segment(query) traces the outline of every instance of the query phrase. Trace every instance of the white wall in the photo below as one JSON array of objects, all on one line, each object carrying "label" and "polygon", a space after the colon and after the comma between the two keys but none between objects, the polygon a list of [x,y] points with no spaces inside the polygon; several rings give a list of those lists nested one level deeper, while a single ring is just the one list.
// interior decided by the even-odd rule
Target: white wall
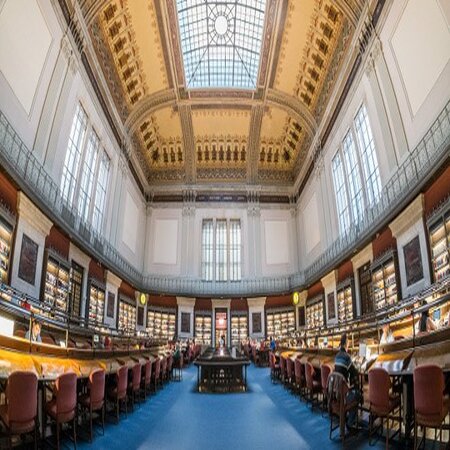
[{"label": "white wall", "polygon": [[450,26],[448,10],[448,2],[437,0],[399,0],[392,3],[388,16],[380,35],[383,45],[384,54],[397,97],[410,148],[414,148],[437,115],[449,100],[450,92],[448,88],[450,84]]},{"label": "white wall", "polygon": [[28,148],[32,149],[41,114],[43,104],[52,73],[60,48],[59,44],[62,33],[50,2],[43,0],[6,0],[0,4],[0,107],[26,144]]}]

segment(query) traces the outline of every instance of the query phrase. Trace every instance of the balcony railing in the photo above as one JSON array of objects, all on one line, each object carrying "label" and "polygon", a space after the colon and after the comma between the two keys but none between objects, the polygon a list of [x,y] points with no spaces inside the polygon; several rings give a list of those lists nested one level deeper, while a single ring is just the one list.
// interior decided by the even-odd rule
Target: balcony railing
[{"label": "balcony railing", "polygon": [[305,269],[304,279],[306,283],[310,283],[329,270],[345,255],[351,253],[355,248],[379,229],[379,227],[395,213],[398,207],[412,196],[417,194],[428,179],[439,167],[439,163],[450,156],[450,103],[449,101],[419,143],[398,168],[383,188],[378,203],[371,208],[366,210],[365,215],[361,222],[350,227],[347,233],[339,238],[315,261]]},{"label": "balcony railing", "polygon": [[0,110],[0,162],[12,176],[20,187],[51,219],[69,232],[76,242],[86,249],[110,269],[133,284],[137,289],[147,292],[194,296],[254,296],[289,292],[295,289],[300,289],[323,275],[373,234],[381,226],[395,214],[398,208],[419,192],[423,185],[449,154],[450,142],[450,101],[442,111],[419,143],[383,188],[379,202],[367,211],[362,221],[357,225],[351,227],[345,235],[337,239],[326,251],[303,272],[277,277],[266,277],[236,282],[208,282],[200,279],[151,275],[143,276],[139,269],[131,264],[103,237],[88,223],[82,220],[76,209],[66,207],[58,185],[36,157],[24,144],[3,113]]}]

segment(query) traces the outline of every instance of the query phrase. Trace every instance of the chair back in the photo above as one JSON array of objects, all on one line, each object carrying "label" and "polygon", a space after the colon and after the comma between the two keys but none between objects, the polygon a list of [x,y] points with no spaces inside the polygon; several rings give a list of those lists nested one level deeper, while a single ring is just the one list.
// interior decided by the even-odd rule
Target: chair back
[{"label": "chair back", "polygon": [[163,357],[161,361],[161,372],[165,373],[165,372],[167,368],[167,357]]},{"label": "chair back", "polygon": [[171,355],[173,354],[169,355],[168,359],[167,368],[168,372],[171,372],[173,364],[173,355]]},{"label": "chair back", "polygon": [[296,382],[296,383],[301,384],[302,382],[302,364],[299,358],[296,358],[294,362],[294,371]]},{"label": "chair back", "polygon": [[154,375],[155,373],[155,378],[159,378],[160,374],[161,366],[161,359],[158,357],[155,362],[155,368]]},{"label": "chair back", "polygon": [[328,410],[330,414],[336,414],[340,415],[344,407],[347,395],[349,388],[344,376],[340,372],[333,371],[328,378],[327,394],[328,402]]},{"label": "chair back", "polygon": [[8,379],[6,393],[8,404],[8,417],[11,423],[24,423],[33,421],[37,414],[37,394],[38,382],[37,377],[33,372],[21,371],[12,372]]},{"label": "chair back", "polygon": [[293,362],[290,357],[286,358],[286,370],[287,376],[288,378],[292,378],[293,374]]},{"label": "chair back", "polygon": [[139,389],[140,385],[141,377],[141,365],[138,363],[137,363],[133,365],[132,370],[132,389],[134,390]]},{"label": "chair back", "polygon": [[414,395],[414,406],[416,413],[425,416],[438,415],[442,414],[443,408],[443,402],[444,380],[442,369],[436,365],[423,365],[415,368],[413,373]]},{"label": "chair back", "polygon": [[369,400],[371,408],[375,408],[377,410],[384,410],[388,411],[390,402],[389,393],[391,386],[391,381],[388,373],[385,369],[380,367],[376,367],[371,369],[368,374],[369,386]]},{"label": "chair back", "polygon": [[332,370],[330,365],[326,364],[323,364],[321,367],[321,383],[322,391],[325,392],[326,392],[328,384],[328,379],[330,374]]},{"label": "chair back", "polygon": [[252,352],[253,360],[256,361],[257,356],[256,347],[254,346],[252,346]]},{"label": "chair back", "polygon": [[89,378],[89,384],[90,400],[91,404],[95,409],[99,408],[103,405],[105,389],[105,371],[102,369],[96,369],[90,373]]},{"label": "chair back", "polygon": [[128,378],[128,365],[124,365],[118,368],[116,375],[117,385],[117,396],[118,398],[122,398],[126,395]]},{"label": "chair back", "polygon": [[149,384],[151,379],[152,364],[151,361],[146,361],[144,368],[144,376],[145,384]]},{"label": "chair back", "polygon": [[280,356],[280,370],[282,377],[286,372],[286,360],[281,354]]},{"label": "chair back", "polygon": [[311,363],[310,362],[306,362],[305,367],[305,371],[306,385],[308,389],[313,389],[313,385],[314,369]]},{"label": "chair back", "polygon": [[55,383],[56,405],[56,414],[65,414],[70,413],[75,410],[77,403],[77,375],[72,372],[68,372],[62,374],[57,378]]}]

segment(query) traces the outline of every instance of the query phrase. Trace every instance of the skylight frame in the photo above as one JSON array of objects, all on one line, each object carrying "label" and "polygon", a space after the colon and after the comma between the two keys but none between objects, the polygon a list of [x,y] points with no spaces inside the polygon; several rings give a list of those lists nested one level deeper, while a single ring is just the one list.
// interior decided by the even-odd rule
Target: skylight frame
[{"label": "skylight frame", "polygon": [[[263,44],[267,0],[176,0],[178,16],[178,22],[186,87],[193,90],[202,89],[233,89],[256,90],[260,67],[260,56]],[[218,30],[215,26],[215,21],[222,16],[227,18],[228,27],[226,31]]]}]

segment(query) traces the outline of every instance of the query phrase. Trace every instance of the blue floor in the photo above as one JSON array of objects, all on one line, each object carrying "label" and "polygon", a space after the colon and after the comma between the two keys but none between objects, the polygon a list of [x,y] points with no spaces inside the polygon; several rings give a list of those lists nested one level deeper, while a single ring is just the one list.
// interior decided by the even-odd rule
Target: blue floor
[{"label": "blue floor", "polygon": [[[165,388],[149,399],[126,418],[122,416],[119,426],[110,422],[106,427],[105,437],[97,433],[93,445],[79,440],[79,448],[114,449],[153,449],[232,450],[335,449],[341,449],[342,445],[336,436],[336,442],[328,440],[329,418],[321,418],[320,412],[314,412],[296,397],[278,384],[272,384],[269,375],[269,369],[256,368],[252,365],[248,371],[249,392],[238,394],[199,394],[195,392],[196,380],[196,368],[192,366],[184,371],[182,382],[170,382]],[[373,447],[369,447],[366,432],[361,432],[359,436],[348,438],[345,447],[353,450],[384,448],[382,441]]]}]

